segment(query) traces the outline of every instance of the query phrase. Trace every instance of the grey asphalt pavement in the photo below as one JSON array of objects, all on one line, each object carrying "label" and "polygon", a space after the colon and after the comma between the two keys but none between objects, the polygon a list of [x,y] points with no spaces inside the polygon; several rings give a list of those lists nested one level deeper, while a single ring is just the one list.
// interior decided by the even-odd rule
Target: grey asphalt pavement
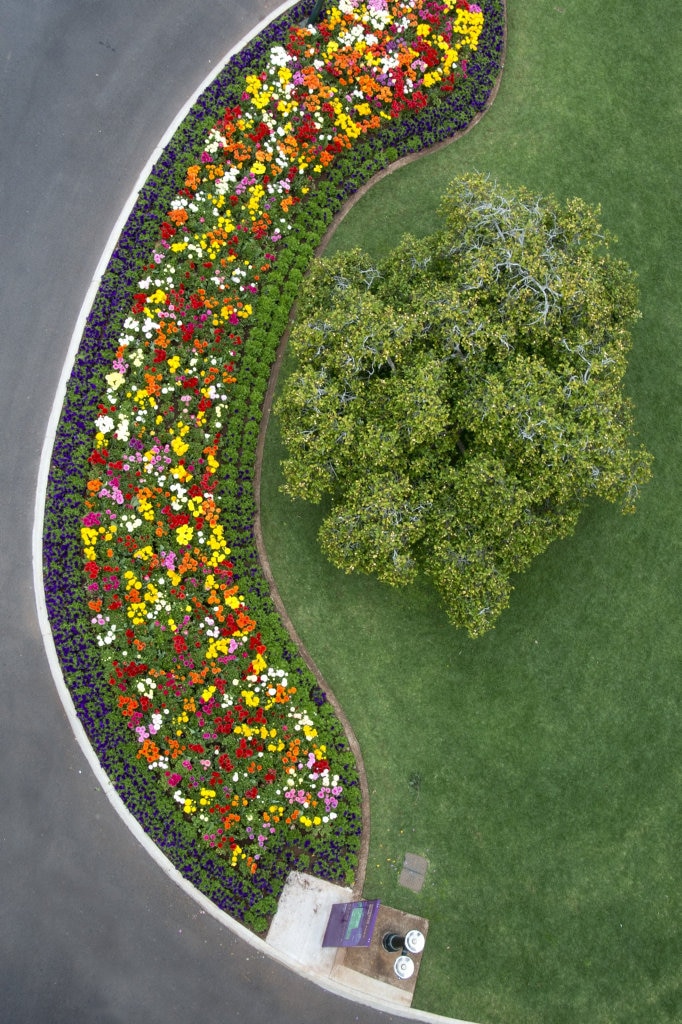
[{"label": "grey asphalt pavement", "polygon": [[37,621],[32,583],[31,530],[40,454],[52,402],[80,306],[111,230],[148,157],[181,107],[232,45],[278,5],[274,0],[0,0],[0,574],[0,793],[0,875],[2,886],[0,922],[0,1021],[5,1024],[182,1024],[188,1021],[293,1024],[378,1024],[396,1019],[332,996],[258,953],[204,913],[162,873],[116,816],[74,739],[50,675]]}]

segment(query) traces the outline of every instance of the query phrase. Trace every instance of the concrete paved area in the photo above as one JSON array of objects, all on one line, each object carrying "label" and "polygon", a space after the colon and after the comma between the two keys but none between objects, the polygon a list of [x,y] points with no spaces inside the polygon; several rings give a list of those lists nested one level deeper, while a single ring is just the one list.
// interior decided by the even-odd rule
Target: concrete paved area
[{"label": "concrete paved area", "polygon": [[[410,1008],[414,994],[423,955],[428,955],[428,920],[382,905],[378,912],[375,930],[368,948],[354,947],[338,950],[332,975],[335,980],[358,987],[368,996],[372,995],[387,1002],[398,1003]],[[390,932],[405,937],[410,930],[419,930],[427,940],[426,953],[410,954],[414,972],[406,978],[396,977],[395,968],[397,957],[395,953],[387,952],[383,945],[383,937]]]},{"label": "concrete paved area", "polygon": [[0,623],[1,662],[0,761],[2,800],[0,819],[0,876],[3,890],[0,932],[0,1019],[7,1024],[177,1024],[185,1021],[309,1024],[373,1024],[398,1019],[331,995],[254,950],[201,910],[159,870],[113,812],[72,735],[50,675],[37,622],[32,584],[31,530],[40,452],[54,394],[81,303],[109,234],[147,158],[182,105],[232,45],[278,4],[272,0],[32,0],[2,0],[0,7],[0,194],[2,201],[0,264]]},{"label": "concrete paved area", "polygon": [[387,952],[382,945],[383,936],[390,931],[405,936],[412,929],[418,929],[424,936],[428,936],[428,920],[380,904],[370,945],[344,948],[323,947],[323,941],[333,904],[352,902],[352,890],[333,885],[302,873],[291,873],[267,936],[267,945],[293,958],[308,976],[353,990],[367,1000],[372,999],[384,1005],[409,1008],[413,998],[421,960],[421,953],[412,957],[415,972],[405,980],[396,976],[394,969],[396,954]]},{"label": "concrete paved area", "polygon": [[334,947],[322,947],[331,909],[334,904],[350,902],[353,898],[353,891],[299,872],[290,875],[279,902],[278,910],[267,933],[267,943],[274,949],[291,956],[310,974],[323,979],[331,977],[337,951]]}]

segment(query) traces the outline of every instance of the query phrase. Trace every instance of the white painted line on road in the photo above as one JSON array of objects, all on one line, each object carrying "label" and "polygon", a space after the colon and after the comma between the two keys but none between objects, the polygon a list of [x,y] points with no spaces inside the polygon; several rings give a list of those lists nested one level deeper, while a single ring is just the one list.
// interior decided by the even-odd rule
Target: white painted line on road
[{"label": "white painted line on road", "polygon": [[207,913],[260,953],[271,958],[330,992],[341,997],[402,1018],[436,1024],[473,1024],[468,1022],[406,1007],[367,995],[308,971],[292,957],[268,944],[222,910],[185,879],[149,837],[125,805],[101,766],[78,717],[62,672],[48,618],[43,581],[43,545],[44,509],[51,458],[66,390],[90,310],[122,230],[153,167],[198,98],[221,72],[229,60],[257,35],[274,19],[294,4],[297,0],[286,0],[268,17],[262,20],[230,50],[186,102],[155,148],[141,171],[133,190],[115,223],[86,293],[71,339],[48,421],[37,478],[32,541],[33,581],[39,626],[51,672],[65,713],[84,756],[113,808],[136,839],[164,873]]}]

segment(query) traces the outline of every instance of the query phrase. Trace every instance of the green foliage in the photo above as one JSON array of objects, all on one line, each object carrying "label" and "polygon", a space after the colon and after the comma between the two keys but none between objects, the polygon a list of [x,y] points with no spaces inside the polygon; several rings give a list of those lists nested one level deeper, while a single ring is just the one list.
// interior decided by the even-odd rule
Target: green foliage
[{"label": "green foliage", "polygon": [[563,204],[521,190],[504,192],[481,175],[454,180],[442,201],[443,230],[420,241],[407,234],[387,258],[377,263],[359,249],[315,262],[302,295],[290,344],[298,362],[276,407],[289,457],[284,462],[285,492],[316,503],[329,495],[332,504],[318,535],[324,551],[337,568],[373,574],[393,586],[411,582],[420,570],[433,578],[452,622],[477,637],[489,629],[509,602],[512,574],[522,570],[555,539],[572,533],[584,503],[593,496],[620,504],[623,512],[633,512],[638,489],[650,476],[650,455],[632,442],[633,416],[623,385],[632,322],[639,316],[634,276],[625,263],[612,257],[595,210],[577,198]]}]

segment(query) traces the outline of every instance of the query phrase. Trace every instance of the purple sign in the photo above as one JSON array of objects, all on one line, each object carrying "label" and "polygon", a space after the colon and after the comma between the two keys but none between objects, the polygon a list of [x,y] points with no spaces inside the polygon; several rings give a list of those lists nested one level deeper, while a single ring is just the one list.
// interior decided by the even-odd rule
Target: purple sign
[{"label": "purple sign", "polygon": [[369,946],[374,932],[380,901],[376,900],[336,904],[332,906],[329,919],[322,944],[323,947],[342,947]]}]

